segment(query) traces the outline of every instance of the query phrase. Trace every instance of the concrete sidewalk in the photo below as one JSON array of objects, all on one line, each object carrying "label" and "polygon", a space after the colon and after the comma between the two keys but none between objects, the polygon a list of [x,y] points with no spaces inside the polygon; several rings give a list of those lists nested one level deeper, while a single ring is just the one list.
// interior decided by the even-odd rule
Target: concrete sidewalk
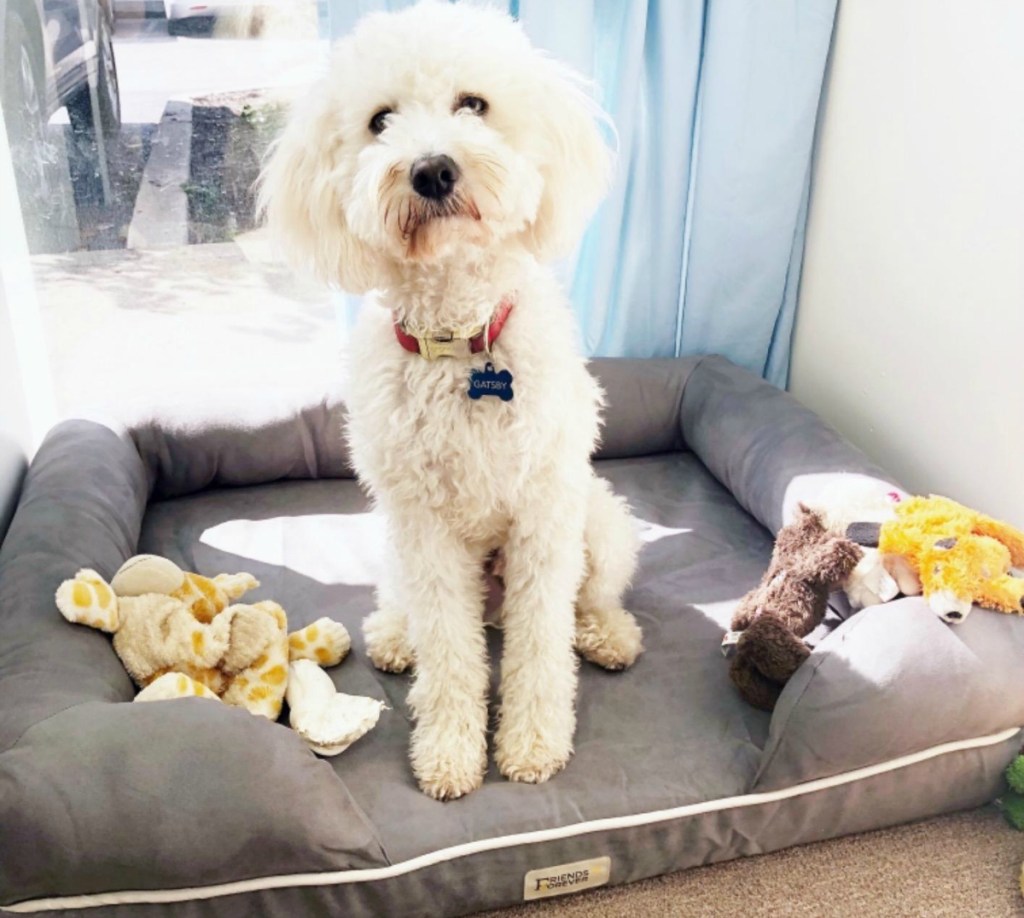
[{"label": "concrete sidewalk", "polygon": [[123,123],[159,123],[168,101],[219,92],[246,90],[256,87],[279,88],[285,95],[309,84],[325,70],[329,48],[328,41],[315,39],[304,40],[272,39],[251,40],[214,37],[175,37],[168,34],[166,19],[138,19],[120,20],[114,38],[114,46],[119,76]]},{"label": "concrete sidewalk", "polygon": [[38,298],[48,346],[60,418],[109,413],[129,417],[189,398],[198,399],[225,388],[306,388],[315,381],[336,379],[340,373],[340,340],[328,291],[296,280],[290,270],[270,257],[260,234],[254,232],[234,243],[192,246],[146,251],[117,250],[38,256],[32,259]]}]

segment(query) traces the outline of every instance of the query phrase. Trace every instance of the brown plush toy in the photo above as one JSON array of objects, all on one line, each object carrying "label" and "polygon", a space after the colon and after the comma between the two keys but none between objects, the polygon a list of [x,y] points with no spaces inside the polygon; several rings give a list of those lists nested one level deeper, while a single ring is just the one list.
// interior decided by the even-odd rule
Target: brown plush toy
[{"label": "brown plush toy", "polygon": [[811,651],[802,639],[824,619],[829,593],[846,581],[863,554],[856,544],[829,531],[819,515],[800,503],[794,521],[778,533],[771,563],[759,586],[743,598],[734,613],[731,628],[739,633],[729,675],[744,699],[756,707],[770,711],[774,708],[783,687]]}]

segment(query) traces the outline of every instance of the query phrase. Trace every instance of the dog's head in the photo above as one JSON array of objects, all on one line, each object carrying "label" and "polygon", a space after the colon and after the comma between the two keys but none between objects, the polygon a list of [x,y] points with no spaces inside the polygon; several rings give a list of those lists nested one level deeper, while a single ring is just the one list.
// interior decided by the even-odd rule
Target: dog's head
[{"label": "dog's head", "polygon": [[595,121],[601,114],[571,70],[532,47],[518,25],[497,10],[429,1],[399,12],[369,15],[337,46],[329,74],[297,105],[261,176],[261,201],[271,227],[294,260],[312,267],[321,278],[355,292],[388,285],[398,263],[475,260],[490,247],[519,246],[544,261],[569,250],[605,190],[611,157]]}]

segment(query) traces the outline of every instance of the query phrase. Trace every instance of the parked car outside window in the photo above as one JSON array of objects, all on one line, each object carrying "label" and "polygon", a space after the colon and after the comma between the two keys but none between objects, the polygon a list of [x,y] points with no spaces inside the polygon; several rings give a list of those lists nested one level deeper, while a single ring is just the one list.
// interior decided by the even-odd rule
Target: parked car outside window
[{"label": "parked car outside window", "polygon": [[68,150],[60,148],[66,139],[64,130],[50,130],[51,118],[62,108],[67,109],[78,172],[86,172],[86,181],[76,183],[76,192],[89,193],[89,184],[98,185],[94,194],[101,193],[104,143],[97,138],[110,138],[120,129],[120,97],[112,37],[115,23],[110,0],[0,0],[0,99],[27,233],[30,241],[47,231],[47,224],[73,218],[74,202],[60,189],[67,186]]}]

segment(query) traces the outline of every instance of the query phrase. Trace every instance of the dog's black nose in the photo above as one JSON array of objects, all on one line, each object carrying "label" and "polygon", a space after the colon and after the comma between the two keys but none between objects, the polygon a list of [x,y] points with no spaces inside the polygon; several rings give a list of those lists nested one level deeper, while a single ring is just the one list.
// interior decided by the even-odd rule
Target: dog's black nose
[{"label": "dog's black nose", "polygon": [[441,154],[419,157],[412,165],[410,175],[412,186],[417,193],[426,198],[438,200],[445,198],[451,193],[461,173],[455,162],[448,155]]}]

